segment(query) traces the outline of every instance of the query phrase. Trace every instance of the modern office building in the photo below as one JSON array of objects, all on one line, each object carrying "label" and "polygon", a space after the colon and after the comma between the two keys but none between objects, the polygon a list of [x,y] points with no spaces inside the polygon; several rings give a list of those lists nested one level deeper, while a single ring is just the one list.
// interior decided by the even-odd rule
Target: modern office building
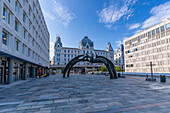
[{"label": "modern office building", "polygon": [[[92,41],[87,37],[86,36],[80,41],[79,46],[79,48],[77,48],[63,47],[61,42],[61,38],[59,37],[56,38],[56,40],[54,48],[55,52],[54,50],[53,64],[51,67],[52,68],[58,72],[56,73],[61,73],[63,69],[70,60],[79,55],[87,54],[91,54],[103,56],[109,59],[113,62],[114,62],[114,50],[112,48],[111,43],[108,43],[107,48],[106,50],[98,50],[94,49],[94,45]],[[81,68],[83,67],[87,69],[95,69],[105,65],[99,63],[93,64],[86,62],[80,62],[75,65],[75,68]]]},{"label": "modern office building", "polygon": [[152,66],[154,74],[155,73],[170,73],[170,19],[165,19],[160,23],[144,30],[137,34],[136,34],[133,36],[124,40],[125,52],[125,71],[128,72],[141,72],[143,73],[152,71],[151,70],[150,65],[151,61],[153,66]]},{"label": "modern office building", "polygon": [[41,8],[39,3],[38,0],[0,0],[0,37],[1,35],[0,44],[0,84],[4,84],[13,82],[19,80],[26,79],[29,77],[35,77],[36,73],[37,73],[40,68],[44,74],[47,70],[45,68],[49,67],[49,44],[50,40],[49,37],[49,33],[45,22]]},{"label": "modern office building", "polygon": [[118,47],[117,52],[114,53],[114,63],[115,65],[120,67],[123,68],[124,71],[124,48],[123,44],[120,44],[119,49]]}]

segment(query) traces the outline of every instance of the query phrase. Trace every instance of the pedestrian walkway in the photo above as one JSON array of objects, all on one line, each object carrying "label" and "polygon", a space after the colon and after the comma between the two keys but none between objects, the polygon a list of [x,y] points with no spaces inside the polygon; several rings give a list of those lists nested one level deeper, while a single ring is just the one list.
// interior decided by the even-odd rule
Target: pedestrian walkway
[{"label": "pedestrian walkway", "polygon": [[99,75],[72,75],[68,78],[62,78],[62,75],[54,75],[38,79],[34,79],[11,87],[8,87],[0,91],[0,113],[86,113],[84,112],[93,113],[121,113],[119,112],[128,113],[164,113],[170,112],[170,83],[148,82],[146,82],[144,77],[127,76],[126,78],[122,78],[110,80],[109,76]]}]

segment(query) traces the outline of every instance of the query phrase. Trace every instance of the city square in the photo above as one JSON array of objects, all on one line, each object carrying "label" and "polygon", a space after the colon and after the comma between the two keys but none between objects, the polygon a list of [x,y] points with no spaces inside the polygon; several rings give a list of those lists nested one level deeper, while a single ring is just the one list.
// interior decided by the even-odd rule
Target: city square
[{"label": "city square", "polygon": [[62,75],[52,75],[46,78],[36,79],[31,80],[29,79],[23,83],[13,84],[7,87],[8,86],[1,87],[0,92],[1,90],[0,101],[0,112],[3,113],[82,113],[86,112],[95,113],[135,113],[133,112],[142,113],[166,113],[170,112],[169,108],[170,106],[170,82],[164,83],[160,83],[158,78],[156,82],[149,82],[145,81],[145,77],[131,76],[126,76],[126,78],[110,79],[109,80],[109,76],[99,75],[72,75],[68,78],[62,78]]},{"label": "city square", "polygon": [[170,113],[170,0],[0,0],[0,113]]}]

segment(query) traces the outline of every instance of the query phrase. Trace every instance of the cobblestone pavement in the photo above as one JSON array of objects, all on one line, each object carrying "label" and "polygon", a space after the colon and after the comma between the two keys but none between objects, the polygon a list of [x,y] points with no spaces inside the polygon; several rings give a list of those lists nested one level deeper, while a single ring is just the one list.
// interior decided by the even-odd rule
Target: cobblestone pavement
[{"label": "cobblestone pavement", "polygon": [[113,112],[119,113],[123,112],[124,113],[162,113],[166,113],[170,112],[170,83],[148,82],[146,82],[144,77],[128,76],[126,78],[122,78],[110,80],[108,76],[100,75],[71,75],[70,78],[64,78],[60,75],[54,75],[46,78],[34,79],[30,81],[10,87],[4,89],[0,91],[0,112],[5,113],[82,113],[86,112],[99,113],[115,113]]}]

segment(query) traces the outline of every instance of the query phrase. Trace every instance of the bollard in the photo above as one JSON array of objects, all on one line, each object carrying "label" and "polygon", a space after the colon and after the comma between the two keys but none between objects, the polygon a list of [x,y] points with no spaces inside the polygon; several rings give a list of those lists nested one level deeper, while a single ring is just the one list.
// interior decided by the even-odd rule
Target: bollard
[{"label": "bollard", "polygon": [[166,80],[166,76],[164,75],[160,75],[160,82],[164,82],[165,84]]},{"label": "bollard", "polygon": [[118,73],[118,78],[120,78],[120,73]]}]

